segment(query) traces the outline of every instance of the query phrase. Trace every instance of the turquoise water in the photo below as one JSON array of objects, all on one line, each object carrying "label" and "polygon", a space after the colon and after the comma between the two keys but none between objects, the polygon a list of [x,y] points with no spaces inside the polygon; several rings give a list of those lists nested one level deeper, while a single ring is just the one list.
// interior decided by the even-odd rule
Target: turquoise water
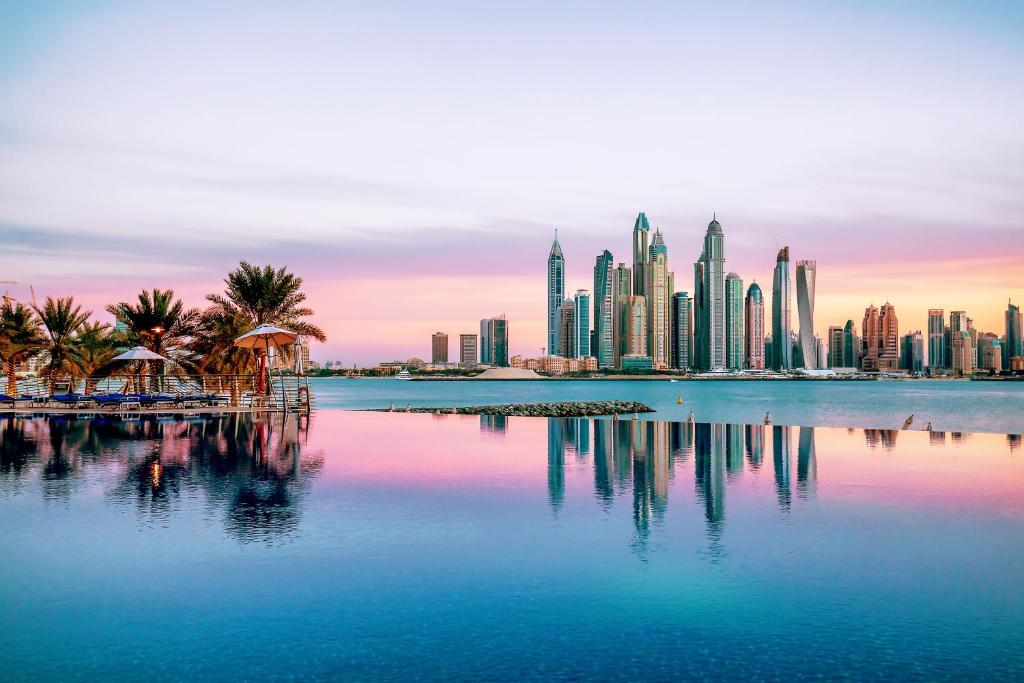
[{"label": "turquoise water", "polygon": [[390,379],[358,379],[312,379],[319,407],[356,408],[384,407],[472,405],[496,403],[592,400],[638,400],[658,410],[644,418],[662,420],[685,420],[692,411],[696,421],[762,423],[768,411],[776,424],[876,428],[899,428],[912,413],[915,429],[924,429],[930,421],[935,429],[1010,433],[1024,431],[1024,382],[998,382],[915,380],[889,381],[603,381],[406,381]]},{"label": "turquoise water", "polygon": [[5,569],[0,588],[0,678],[6,681],[91,680],[521,680],[814,679],[887,680],[1020,680],[1024,673],[1024,460],[1020,436],[725,424],[416,415],[321,410],[310,421],[294,417],[0,418],[0,524]]}]

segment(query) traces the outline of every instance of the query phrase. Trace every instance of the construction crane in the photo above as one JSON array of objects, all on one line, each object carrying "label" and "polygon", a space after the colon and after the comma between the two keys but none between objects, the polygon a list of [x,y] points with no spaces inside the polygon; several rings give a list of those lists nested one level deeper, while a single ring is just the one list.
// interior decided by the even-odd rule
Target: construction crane
[{"label": "construction crane", "polygon": [[[4,293],[0,296],[5,304],[10,301],[16,300],[10,296],[8,292],[5,287]],[[0,284],[8,285],[9,284],[18,284],[18,281],[8,280],[6,281],[0,281]]]}]

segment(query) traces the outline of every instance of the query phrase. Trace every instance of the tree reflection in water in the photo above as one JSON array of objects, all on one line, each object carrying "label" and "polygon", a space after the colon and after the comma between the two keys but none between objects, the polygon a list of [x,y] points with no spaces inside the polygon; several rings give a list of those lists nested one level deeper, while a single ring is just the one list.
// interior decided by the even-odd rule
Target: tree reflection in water
[{"label": "tree reflection in water", "polygon": [[227,534],[242,543],[254,542],[273,543],[289,540],[298,529],[302,498],[323,466],[322,454],[303,454],[310,424],[309,416],[277,415],[262,417],[234,414],[215,416],[147,416],[123,419],[113,416],[6,416],[0,419],[0,491],[13,489],[32,477],[39,477],[44,500],[65,501],[88,467],[104,467],[114,481],[106,496],[113,504],[133,505],[147,523],[163,523],[189,500],[202,500],[211,516],[223,515]]}]

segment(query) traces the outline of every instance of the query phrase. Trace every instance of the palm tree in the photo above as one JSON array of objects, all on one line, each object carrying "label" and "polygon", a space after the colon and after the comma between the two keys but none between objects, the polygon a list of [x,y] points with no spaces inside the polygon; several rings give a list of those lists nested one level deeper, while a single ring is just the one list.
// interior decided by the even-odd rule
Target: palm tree
[{"label": "palm tree", "polygon": [[13,304],[7,299],[0,310],[0,357],[3,361],[7,379],[6,394],[13,397],[17,396],[16,370],[18,365],[41,352],[45,341],[39,329],[39,322],[32,309],[20,303]]},{"label": "palm tree", "polygon": [[49,388],[52,393],[59,375],[64,372],[73,377],[83,373],[75,351],[77,334],[88,321],[92,311],[82,311],[80,306],[75,304],[73,297],[59,298],[47,297],[42,307],[32,306],[40,321],[44,332],[44,350],[49,358],[46,368],[46,373],[49,377]]},{"label": "palm tree", "polygon": [[[240,322],[243,329],[236,337],[248,330],[263,324],[275,325],[322,342],[327,339],[322,329],[303,319],[313,314],[313,310],[303,305],[307,297],[301,290],[303,280],[283,267],[275,269],[271,264],[261,267],[242,261],[237,269],[230,272],[225,280],[226,290],[224,295],[214,294],[206,296],[212,305],[208,312],[218,320],[231,321],[233,325],[221,328],[224,333],[236,332],[235,323]],[[265,352],[260,354],[259,373],[264,372],[266,359]],[[229,340],[233,347],[233,337]]]},{"label": "palm tree", "polygon": [[[119,341],[118,336],[112,333],[109,325],[97,322],[91,323],[87,322],[76,332],[74,340],[73,351],[77,365],[86,377],[95,378],[105,371],[118,352]],[[95,384],[95,380],[86,382],[85,394],[90,394]]]},{"label": "palm tree", "polygon": [[138,303],[123,302],[107,306],[106,310],[126,325],[125,337],[129,345],[140,345],[158,354],[174,358],[179,361],[184,361],[184,349],[193,332],[200,312],[196,309],[186,309],[180,299],[175,299],[173,290],[161,290],[153,288],[152,292],[144,290],[138,294]]}]

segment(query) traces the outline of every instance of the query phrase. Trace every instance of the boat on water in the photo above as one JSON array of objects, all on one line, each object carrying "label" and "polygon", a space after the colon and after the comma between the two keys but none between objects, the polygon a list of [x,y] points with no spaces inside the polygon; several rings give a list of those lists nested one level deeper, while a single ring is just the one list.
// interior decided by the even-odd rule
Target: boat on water
[{"label": "boat on water", "polygon": [[411,376],[410,372],[404,368],[395,375],[395,379],[404,380],[410,380]]}]

